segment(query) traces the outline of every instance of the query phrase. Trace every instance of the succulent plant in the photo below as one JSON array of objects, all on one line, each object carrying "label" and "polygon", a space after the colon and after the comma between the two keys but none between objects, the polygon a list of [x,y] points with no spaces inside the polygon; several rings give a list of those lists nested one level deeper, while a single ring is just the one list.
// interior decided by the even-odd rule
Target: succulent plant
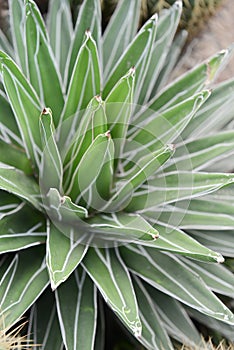
[{"label": "succulent plant", "polygon": [[[101,31],[100,1],[84,0],[73,28],[69,1],[50,1],[46,24],[33,0],[9,0],[12,46],[2,32],[4,51],[0,51],[0,69],[2,82],[0,88],[0,216],[0,310],[7,329],[15,324],[26,311],[29,319],[28,335],[35,344],[41,344],[41,349],[104,349],[105,329],[105,304],[109,307],[128,331],[131,341],[143,344],[148,349],[173,349],[173,339],[191,346],[200,342],[201,338],[190,316],[220,331],[227,339],[233,340],[234,315],[228,306],[234,293],[234,277],[230,270],[220,263],[224,261],[223,255],[232,258],[234,225],[232,196],[234,179],[232,155],[234,147],[232,103],[234,91],[234,80],[229,81],[210,90],[216,73],[223,65],[232,50],[224,50],[193,69],[169,85],[165,84],[178,55],[180,40],[173,41],[182,12],[182,2],[178,1],[158,16],[154,14],[137,33],[140,11],[140,1],[121,0],[102,36]],[[225,304],[217,295],[225,296]]]}]

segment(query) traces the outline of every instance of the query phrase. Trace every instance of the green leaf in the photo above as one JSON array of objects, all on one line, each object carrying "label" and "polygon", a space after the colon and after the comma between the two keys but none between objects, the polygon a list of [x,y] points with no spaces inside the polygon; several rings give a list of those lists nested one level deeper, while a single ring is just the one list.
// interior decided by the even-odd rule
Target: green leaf
[{"label": "green leaf", "polygon": [[64,160],[64,168],[65,188],[69,185],[71,178],[79,163],[82,157],[96,137],[100,134],[104,133],[108,130],[107,127],[107,121],[106,114],[104,108],[104,104],[100,96],[96,96],[92,98],[82,116],[77,130],[74,135],[74,130],[72,130],[73,133],[72,140],[73,141],[69,140],[68,150],[64,151],[61,150],[61,153],[66,154],[63,156]]},{"label": "green leaf", "polygon": [[194,199],[190,201],[180,201],[174,205],[166,205],[163,207],[154,208],[154,211],[148,211],[145,213],[152,223],[156,223],[159,221],[170,225],[176,227],[178,226],[183,229],[214,230],[233,230],[234,226],[233,209],[233,204],[229,204],[210,198],[209,200],[206,196],[206,199]]},{"label": "green leaf", "polygon": [[62,126],[61,145],[65,143],[66,138],[70,131],[71,126],[73,126],[73,123],[77,118],[80,122],[81,115],[81,111],[86,108],[91,99],[96,95],[99,95],[101,90],[100,81],[100,70],[97,49],[96,44],[89,31],[85,31],[85,39],[79,50],[74,66],[74,68],[69,84],[67,95],[67,97],[62,115],[60,124],[65,121]]},{"label": "green leaf", "polygon": [[[28,325],[27,332],[34,344],[41,344],[41,348],[44,350],[58,349],[58,350],[63,348],[63,344],[61,335],[60,330],[59,323],[56,311],[56,307],[54,298],[54,294],[48,289],[47,289],[31,308],[29,321]],[[33,345],[29,342],[28,346]]]},{"label": "green leaf", "polygon": [[[169,335],[180,342],[192,346],[199,344],[201,340],[200,336],[197,330],[183,307],[180,302],[169,296],[165,294],[145,283],[144,285],[147,291],[154,302],[154,306],[156,310],[160,315],[162,321]],[[213,321],[213,319],[210,320]]]},{"label": "green leaf", "polygon": [[9,0],[9,8],[11,24],[11,33],[13,41],[13,45],[16,58],[17,62],[25,75],[27,74],[26,61],[26,51],[25,53],[26,48],[24,36],[25,28],[25,12],[24,1],[22,0]]},{"label": "green leaf", "polygon": [[107,244],[109,243],[112,247],[117,241],[124,242],[133,242],[143,244],[149,241],[154,241],[158,236],[158,231],[139,215],[135,214],[119,213],[115,213],[108,215],[99,215],[94,217],[87,220],[88,228],[87,226],[87,231],[94,232],[94,240],[98,240]]},{"label": "green leaf", "polygon": [[173,171],[175,172],[164,173],[160,174],[153,179],[148,181],[147,184],[143,185],[138,191],[134,193],[128,208],[129,211],[138,211],[143,212],[149,210],[151,210],[156,206],[168,203],[175,202],[186,199],[191,199],[195,197],[200,197],[216,191],[224,186],[234,182],[234,175],[230,174],[193,172]]},{"label": "green leaf", "polygon": [[211,94],[208,90],[204,90],[203,92],[199,93],[184,101],[160,113],[150,111],[147,111],[147,117],[144,112],[142,116],[143,117],[133,122],[134,126],[129,131],[128,135],[129,139],[129,143],[126,144],[124,157],[130,160],[141,151],[147,150],[154,151],[161,147],[167,143],[171,143],[178,138],[181,133],[190,122],[194,115]]},{"label": "green leaf", "polygon": [[233,326],[228,324],[225,324],[219,320],[213,319],[205,315],[204,315],[193,309],[187,308],[190,315],[196,320],[207,327],[207,324],[211,330],[212,328],[212,331],[216,331],[220,334],[222,334],[225,338],[230,340],[232,342],[234,341]]},{"label": "green leaf", "polygon": [[[203,106],[196,114],[193,120],[189,124],[185,130],[182,135],[183,140],[191,138],[195,139],[196,138],[209,135],[221,130],[227,123],[233,120],[233,106],[234,80],[231,80],[224,82],[213,89],[210,97]],[[222,118],[219,116],[222,115]]]},{"label": "green leaf", "polygon": [[131,115],[132,109],[133,94],[135,77],[135,69],[131,68],[129,72],[118,81],[109,94],[106,99],[105,104],[105,108],[108,122],[108,126],[111,132],[115,147],[115,160],[118,160],[122,153]]},{"label": "green leaf", "polygon": [[14,52],[12,47],[11,44],[6,36],[2,30],[1,28],[0,30],[0,50],[4,51],[5,52],[12,57],[14,57]]},{"label": "green leaf", "polygon": [[3,83],[17,122],[27,155],[32,161],[34,165],[39,163],[40,146],[39,123],[38,121],[41,110],[39,100],[32,87],[9,56],[0,51],[0,69],[3,79]]},{"label": "green leaf", "polygon": [[[180,32],[178,32],[174,38],[173,42],[171,43],[171,47],[169,51],[167,52],[167,56],[165,60],[164,65],[159,74],[157,78],[157,90],[159,91],[163,89],[164,91],[164,86],[170,83],[173,74],[173,70],[178,62],[183,48],[185,46],[188,36],[188,32],[185,30],[180,30]],[[153,98],[154,100],[154,95]]]},{"label": "green leaf", "polygon": [[0,162],[14,167],[22,171],[26,174],[28,175],[32,175],[32,169],[31,164],[29,160],[26,156],[25,151],[21,148],[11,143],[7,143],[3,141],[0,140],[0,147],[1,151],[0,156]]},{"label": "green leaf", "polygon": [[140,159],[136,161],[135,165],[133,167],[130,171],[125,173],[121,176],[120,180],[116,182],[114,194],[106,204],[103,210],[114,211],[119,211],[126,207],[129,203],[133,194],[150,176],[154,174],[156,170],[160,168],[170,157],[173,153],[174,149],[172,145],[169,145],[155,152],[150,153],[144,156]]},{"label": "green leaf", "polygon": [[10,105],[8,100],[4,93],[0,90],[0,127],[1,135],[2,133],[5,137],[6,132],[8,137],[5,141],[9,143],[8,138],[12,139],[13,140],[19,144],[22,144],[20,137],[19,129],[18,129],[16,121]]},{"label": "green leaf", "polygon": [[62,191],[63,169],[62,162],[54,136],[55,130],[53,122],[52,113],[50,109],[45,108],[40,116],[40,121],[39,119],[40,127],[41,140],[43,151],[42,160],[40,172],[40,185],[43,189],[44,193],[48,194],[47,193],[50,188],[57,188],[60,192]]},{"label": "green leaf", "polygon": [[88,248],[82,241],[82,239],[76,240],[76,235],[72,229],[66,231],[65,233],[60,231],[53,223],[48,224],[47,241],[47,265],[49,273],[51,285],[52,290],[54,290],[69,277],[82,260],[86,253]]},{"label": "green leaf", "polygon": [[44,248],[40,247],[35,248],[23,251],[19,254],[16,254],[13,258],[9,258],[1,265],[0,272],[0,310],[1,308],[0,316],[4,316],[4,321],[6,326],[13,325],[26,311],[36,300],[48,285],[48,277],[44,260]]},{"label": "green leaf", "polygon": [[[197,171],[208,167],[208,166],[218,162],[227,156],[231,156],[233,154],[234,144],[234,131],[223,131],[213,135],[196,138],[195,140],[189,140],[179,144],[175,152],[173,159],[173,164],[169,164],[169,163],[165,165],[166,171],[172,171],[176,169],[191,170],[195,170]],[[229,157],[230,164],[231,162]]]},{"label": "green leaf", "polygon": [[183,262],[173,255],[162,253],[151,248],[135,247],[128,246],[128,248],[125,247],[121,247],[121,251],[124,260],[131,271],[135,273],[155,288],[169,295],[187,305],[205,314],[230,324],[234,325],[234,316],[230,310],[213,294],[200,277],[184,264]]},{"label": "green leaf", "polygon": [[38,186],[34,179],[25,175],[23,172],[11,166],[9,166],[3,163],[0,163],[0,189],[4,190],[10,193],[12,193],[21,198],[32,204],[36,208],[40,210],[40,200],[39,202],[40,195],[40,191]]},{"label": "green leaf", "polygon": [[47,17],[48,31],[50,39],[50,43],[60,71],[62,78],[64,78],[65,69],[67,61],[67,54],[69,50],[71,43],[73,31],[72,23],[72,19],[70,7],[70,1],[68,0],[63,1],[51,0],[49,3],[49,7]]},{"label": "green leaf", "polygon": [[[100,2],[91,0],[85,0],[80,8],[78,17],[76,22],[73,39],[70,49],[69,54],[67,61],[66,73],[65,78],[66,86],[74,76],[77,65],[77,57],[84,38],[85,32],[89,30],[91,32],[92,36],[97,44],[98,49],[100,47],[101,35],[101,13]],[[90,98],[89,101],[94,95],[100,93],[97,90]],[[86,69],[84,66],[84,72]],[[89,91],[87,88],[85,91]],[[100,49],[99,52],[100,55]]]},{"label": "green leaf", "polygon": [[152,52],[143,83],[141,87],[140,96],[138,103],[141,105],[148,101],[151,95],[155,95],[155,85],[160,72],[162,69],[166,59],[169,49],[171,49],[171,45],[172,41],[177,29],[181,14],[182,10],[182,2],[178,1],[167,10],[164,11],[159,17],[157,31],[155,40],[154,44],[152,48]]},{"label": "green leaf", "polygon": [[[1,211],[3,204],[3,207],[11,209],[7,214],[5,212],[5,215],[0,212],[0,253],[10,252],[17,251],[23,249],[29,248],[32,246],[38,245],[45,242],[46,233],[45,231],[44,218],[39,215],[34,210],[27,206],[21,203],[13,203],[11,198],[11,204],[7,204],[7,200],[4,207],[3,202],[1,200],[0,211]],[[3,195],[1,192],[1,197]]]},{"label": "green leaf", "polygon": [[189,234],[194,238],[200,242],[202,244],[220,253],[225,256],[232,257],[234,258],[234,252],[233,248],[234,244],[234,231],[221,231],[223,230],[215,231],[205,231],[189,230]]},{"label": "green leaf", "polygon": [[69,350],[77,349],[92,350],[94,347],[95,336],[97,323],[97,292],[96,288],[84,270],[79,273],[77,269],[66,282],[56,290],[56,298],[57,308],[60,324],[61,331],[66,349]]},{"label": "green leaf", "polygon": [[45,106],[49,106],[53,111],[55,126],[57,126],[60,119],[60,115],[62,111],[64,104],[63,94],[61,86],[61,78],[54,62],[55,60],[52,54],[46,30],[40,12],[35,3],[30,0],[26,0],[25,6],[26,16],[26,31],[27,55],[27,64],[30,81],[39,96],[41,101]]},{"label": "green leaf", "polygon": [[210,264],[196,261],[196,262],[189,259],[182,258],[182,261],[195,272],[199,275],[210,289],[217,293],[221,294],[226,295],[232,298],[234,297],[234,277],[233,273],[224,266],[215,264]]},{"label": "green leaf", "polygon": [[103,36],[103,57],[104,77],[107,77],[114,66],[118,60],[122,53],[131,42],[135,35],[138,27],[140,11],[140,0],[133,1],[123,0],[116,5],[118,6],[111,17]]},{"label": "green leaf", "polygon": [[179,103],[192,96],[198,92],[204,89],[214,78],[215,72],[226,62],[227,56],[231,53],[227,50],[224,50],[213,56],[208,60],[195,67],[168,85],[155,96],[148,104],[148,108],[158,112],[161,112]]},{"label": "green leaf", "polygon": [[117,315],[126,327],[137,337],[141,335],[141,325],[138,313],[138,308],[136,299],[130,276],[130,275],[117,250],[111,249],[106,249],[106,250],[90,248],[82,263],[83,266],[90,276],[99,290],[106,302]]},{"label": "green leaf", "polygon": [[140,300],[139,311],[142,324],[142,334],[139,340],[148,350],[158,350],[162,349],[169,350],[173,350],[173,347],[169,337],[162,323],[161,318],[156,310],[155,306],[154,301],[150,296],[140,280],[135,275],[134,282],[134,289],[136,293],[137,299]]},{"label": "green leaf", "polygon": [[57,189],[51,188],[48,193],[46,198],[44,199],[46,204],[45,208],[49,216],[56,224],[58,226],[63,229],[64,228],[74,228],[77,223],[77,227],[88,215],[87,209],[77,205],[71,201],[71,198],[67,196],[61,196]]},{"label": "green leaf", "polygon": [[207,248],[206,245],[202,245],[197,241],[184,232],[177,228],[171,227],[164,223],[163,225],[157,224],[153,225],[153,228],[159,232],[159,238],[155,241],[148,241],[140,242],[139,244],[163,251],[167,251],[176,254],[187,256],[197,260],[203,261],[218,262],[223,262],[224,260],[220,253],[218,253]]},{"label": "green leaf", "polygon": [[67,189],[67,193],[69,193],[76,203],[86,203],[86,208],[91,207],[97,209],[106,202],[105,198],[111,187],[113,174],[112,166],[114,157],[114,145],[109,132],[105,132],[107,133],[98,135],[84,154],[72,177],[69,188]]},{"label": "green leaf", "polygon": [[150,53],[151,53],[152,43],[155,37],[156,29],[157,16],[153,16],[152,18],[148,20],[138,33],[138,34],[127,48],[118,61],[112,70],[106,82],[105,87],[103,91],[103,98],[105,99],[115,85],[126,73],[132,67],[136,67],[136,91],[138,91],[138,83],[140,87],[146,72],[146,67],[148,66]]}]

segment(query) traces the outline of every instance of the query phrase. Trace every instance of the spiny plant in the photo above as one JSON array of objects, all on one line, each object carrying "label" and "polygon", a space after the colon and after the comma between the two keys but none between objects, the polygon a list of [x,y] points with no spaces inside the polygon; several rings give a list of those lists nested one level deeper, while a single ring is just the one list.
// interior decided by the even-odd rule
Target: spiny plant
[{"label": "spiny plant", "polygon": [[[226,0],[183,0],[183,10],[179,27],[188,31],[189,35],[189,39],[191,39],[198,34],[198,33],[207,22],[207,20],[211,17],[217,12],[219,8]],[[176,0],[142,0],[141,11],[142,17],[145,19],[149,18],[153,13],[162,11],[163,9],[168,8],[175,3]],[[113,5],[113,1],[106,0],[106,8],[108,8],[108,4],[110,1]],[[114,1],[117,2],[118,0]]]},{"label": "spiny plant", "polygon": [[201,339],[191,317],[218,330],[228,339],[233,340],[234,315],[215,293],[225,297],[228,305],[234,294],[234,277],[228,268],[220,264],[224,259],[222,255],[233,258],[234,221],[233,214],[233,160],[234,138],[232,109],[234,89],[233,79],[210,90],[213,80],[232,50],[224,50],[198,66],[166,87],[165,83],[178,56],[180,40],[173,41],[182,11],[182,2],[178,1],[158,17],[154,14],[137,33],[140,13],[140,1],[121,0],[103,35],[101,33],[101,10],[99,1],[84,0],[73,28],[69,1],[51,0],[45,24],[35,3],[31,0],[9,0],[12,46],[3,35],[5,52],[0,51],[0,69],[2,82],[0,92],[0,190],[0,250],[2,257],[0,264],[0,309],[7,327],[14,325],[26,311],[29,318],[28,332],[35,344],[42,344],[41,349],[104,349],[105,331],[105,304],[109,307],[127,329],[129,337],[149,349],[169,350],[174,348],[173,339],[191,346],[199,344]]},{"label": "spiny plant", "polygon": [[19,350],[28,349],[36,346],[38,345],[32,344],[32,343],[28,338],[27,340],[27,336],[20,336],[20,333],[26,324],[26,322],[20,324],[12,329],[9,328],[11,327],[5,327],[5,325],[4,316],[0,321],[0,349],[3,350]]}]

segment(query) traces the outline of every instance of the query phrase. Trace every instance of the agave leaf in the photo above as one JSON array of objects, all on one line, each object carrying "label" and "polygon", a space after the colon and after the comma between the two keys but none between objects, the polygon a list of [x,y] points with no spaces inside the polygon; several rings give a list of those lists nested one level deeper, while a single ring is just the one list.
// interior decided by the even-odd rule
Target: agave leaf
[{"label": "agave leaf", "polygon": [[149,59],[153,42],[155,37],[156,32],[157,16],[153,16],[152,18],[148,20],[138,33],[138,34],[130,44],[120,58],[110,73],[105,85],[103,92],[103,98],[105,99],[110,92],[116,84],[126,73],[132,67],[136,67],[136,91],[138,91],[138,84],[140,87],[146,72],[146,69],[149,63]]},{"label": "agave leaf", "polygon": [[137,299],[140,300],[139,312],[142,325],[142,334],[139,340],[148,350],[158,350],[163,349],[168,350],[172,350],[174,349],[169,337],[166,331],[159,315],[156,309],[153,301],[150,297],[147,291],[144,287],[140,279],[135,276],[133,281],[134,289],[136,293]]},{"label": "agave leaf", "polygon": [[181,14],[182,10],[182,1],[177,1],[169,10],[165,10],[159,17],[158,26],[154,46],[153,44],[152,52],[149,63],[147,71],[145,75],[143,83],[141,87],[140,96],[138,103],[142,105],[149,100],[151,95],[155,95],[155,85],[157,81],[157,78],[164,64],[170,47],[174,36],[177,29]]},{"label": "agave leaf", "polygon": [[94,350],[104,350],[105,346],[105,320],[104,307],[104,303],[102,300],[100,295],[99,294],[98,303],[98,315],[96,332],[95,339]]},{"label": "agave leaf", "polygon": [[187,256],[200,261],[221,262],[224,260],[220,253],[211,250],[205,246],[200,244],[200,243],[188,235],[181,230],[177,228],[168,226],[164,223],[165,226],[158,224],[153,225],[153,228],[159,232],[159,238],[155,241],[148,241],[140,242],[139,244],[163,251],[167,251],[176,254]]},{"label": "agave leaf", "polygon": [[120,57],[122,53],[131,42],[136,33],[139,21],[140,9],[140,0],[133,1],[123,0],[117,4],[117,7],[108,24],[103,36],[103,57],[104,77],[107,77]]},{"label": "agave leaf", "polygon": [[202,63],[172,82],[157,94],[148,104],[148,108],[157,111],[161,112],[179,103],[192,96],[198,92],[202,90],[211,83],[215,76],[216,71],[220,69],[226,62],[227,58],[231,52],[228,50],[223,50],[217,54],[213,56],[208,60]]},{"label": "agave leaf", "polygon": [[174,172],[164,173],[160,174],[153,179],[148,181],[147,185],[143,185],[138,191],[133,194],[131,201],[127,209],[134,212],[138,211],[142,212],[153,209],[156,206],[168,203],[175,202],[186,199],[191,199],[195,197],[200,197],[216,191],[224,186],[234,182],[234,175],[230,174],[197,172],[198,173],[193,172],[175,171]]},{"label": "agave leaf", "polygon": [[61,196],[57,189],[51,188],[48,193],[45,199],[45,204],[46,204],[45,208],[47,209],[47,213],[51,219],[55,221],[57,225],[62,225],[59,227],[70,227],[78,221],[78,226],[81,220],[85,219],[88,215],[87,209],[77,205],[72,202],[70,197],[66,196]]},{"label": "agave leaf", "polygon": [[61,78],[58,73],[59,72],[55,65],[54,59],[47,34],[42,17],[35,3],[30,0],[26,0],[25,4],[26,18],[26,31],[27,57],[27,64],[30,81],[44,105],[48,105],[53,111],[55,125],[57,126],[64,103],[63,94],[61,86]]},{"label": "agave leaf", "polygon": [[64,78],[65,68],[67,60],[67,53],[69,50],[71,43],[73,31],[72,22],[72,18],[70,8],[70,0],[60,1],[53,0],[49,2],[49,8],[47,16],[48,32],[49,34],[51,47],[54,53],[62,78]]},{"label": "agave leaf", "polygon": [[146,149],[152,151],[156,150],[166,143],[171,143],[178,138],[180,134],[191,120],[197,111],[211,94],[207,89],[202,92],[197,94],[175,106],[173,106],[161,113],[151,111],[147,118],[137,123],[134,122],[134,127],[129,130],[129,143],[126,144],[124,157],[127,161],[131,160],[135,155],[139,155],[139,152]]},{"label": "agave leaf", "polygon": [[[27,333],[33,342],[35,344],[39,344],[43,350],[49,350],[53,349],[63,350],[63,344],[61,335],[60,330],[59,323],[56,311],[56,307],[54,298],[54,294],[48,289],[47,289],[31,308],[28,326]],[[30,339],[28,346],[32,346]]]},{"label": "agave leaf", "polygon": [[128,172],[123,174],[123,178],[116,182],[116,188],[114,194],[106,204],[104,210],[108,209],[108,211],[117,211],[121,210],[127,206],[133,194],[150,176],[154,174],[156,170],[160,168],[171,156],[173,154],[174,150],[173,146],[170,145],[157,151],[144,156],[136,162],[132,169]]},{"label": "agave leaf", "polygon": [[66,138],[70,131],[71,127],[76,119],[80,119],[82,110],[87,107],[88,104],[93,97],[100,94],[101,87],[100,76],[100,71],[97,48],[94,40],[91,35],[90,31],[86,31],[85,35],[85,39],[79,51],[74,65],[74,69],[70,80],[68,90],[67,97],[64,108],[61,118],[61,123],[65,121],[67,122],[63,124],[61,132],[62,132],[61,141],[60,140],[62,147],[65,142]]},{"label": "agave leaf", "polygon": [[56,290],[56,301],[61,331],[63,338],[64,344],[67,350],[79,349],[90,350],[94,348],[94,344],[97,324],[97,292],[96,288],[84,270],[79,273],[77,269],[68,280]]},{"label": "agave leaf", "polygon": [[20,138],[20,135],[19,130],[16,123],[15,118],[10,105],[3,91],[1,91],[0,94],[0,126],[1,134],[3,129],[3,128],[7,128],[9,135],[13,134],[14,135],[15,133],[15,136],[16,137],[12,138],[16,140]]},{"label": "agave leaf", "polygon": [[[167,85],[171,80],[171,75],[173,74],[173,70],[177,63],[178,63],[182,50],[185,46],[188,36],[188,32],[185,30],[180,30],[182,31],[178,32],[174,38],[173,42],[171,44],[171,49],[167,52],[167,56],[163,66],[157,78],[157,90],[159,91],[163,89],[165,85]],[[160,22],[160,17],[159,20]]]},{"label": "agave leaf", "polygon": [[204,231],[190,230],[189,233],[192,237],[199,241],[200,243],[213,250],[220,252],[222,255],[234,258],[234,252],[233,248],[234,244],[234,231]]},{"label": "agave leaf", "polygon": [[14,167],[24,172],[25,174],[30,175],[32,174],[32,169],[31,164],[28,158],[27,158],[24,150],[20,148],[15,145],[4,142],[0,140],[0,147],[1,151],[0,156],[0,162]]},{"label": "agave leaf", "polygon": [[0,30],[0,50],[4,51],[5,52],[12,57],[14,57],[14,52],[12,47],[11,44],[6,36],[2,30],[1,28]]},{"label": "agave leaf", "polygon": [[40,191],[38,186],[34,179],[27,176],[21,171],[13,167],[3,163],[0,163],[0,189],[4,190],[10,193],[12,193],[21,198],[25,200],[31,204],[36,208],[40,210],[40,203],[39,199],[40,197]]},{"label": "agave leaf", "polygon": [[82,265],[90,276],[99,290],[106,302],[117,315],[126,327],[137,337],[141,335],[141,323],[139,318],[137,302],[131,280],[130,275],[117,250],[111,249],[107,250],[90,248],[83,261]]},{"label": "agave leaf", "polygon": [[154,208],[152,212],[150,210],[145,213],[152,223],[156,223],[159,221],[170,225],[176,227],[179,225],[181,229],[216,230],[233,230],[234,226],[233,209],[233,204],[229,204],[210,198],[210,199],[206,197],[206,199],[194,199],[189,202],[187,201],[181,201],[175,205],[166,205],[163,207]]},{"label": "agave leaf", "polygon": [[118,81],[109,94],[106,99],[105,104],[105,108],[108,122],[108,126],[111,132],[112,137],[115,145],[115,160],[118,160],[122,153],[131,115],[132,107],[133,95],[135,76],[135,69],[131,68],[129,72]]},{"label": "agave leaf", "polygon": [[203,314],[202,314],[194,309],[191,309],[187,307],[188,308],[186,308],[191,316],[196,320],[202,324],[206,325],[205,326],[209,325],[209,328],[214,329],[212,330],[216,331],[221,334],[227,339],[228,339],[232,342],[234,341],[233,326],[228,324],[224,324],[224,323],[220,321],[209,317]]},{"label": "agave leaf", "polygon": [[[38,213],[34,211],[29,207],[22,204],[16,203],[7,204],[8,200],[5,201],[5,205],[4,207],[2,199],[0,208],[11,208],[11,211],[4,215],[0,212],[0,253],[16,251],[40,244],[45,242],[46,233],[45,232],[44,218],[38,215]],[[2,198],[2,192],[1,195]]]},{"label": "agave leaf", "polygon": [[209,264],[204,262],[193,261],[189,259],[181,258],[184,263],[200,276],[209,288],[215,292],[224,295],[226,295],[232,298],[234,297],[234,277],[233,273],[224,266],[220,265]]},{"label": "agave leaf", "polygon": [[66,160],[64,160],[64,166],[65,187],[67,187],[70,182],[70,179],[77,167],[82,157],[97,136],[107,131],[107,121],[106,114],[104,108],[104,104],[100,96],[95,96],[90,102],[87,107],[83,114],[78,128],[69,144],[67,152],[61,152],[66,155],[62,157]]},{"label": "agave leaf", "polygon": [[62,283],[67,280],[67,279],[82,260],[86,253],[88,248],[82,241],[82,236],[80,240],[76,240],[74,230],[70,229],[70,231],[67,230],[65,233],[60,231],[54,224],[50,223],[47,227],[47,236],[48,234],[47,243],[47,265],[49,273],[51,285],[52,290],[54,290]]},{"label": "agave leaf", "polygon": [[[233,120],[233,102],[234,84],[234,80],[226,81],[214,88],[210,97],[203,106],[196,114],[194,119],[192,120],[184,131],[182,135],[183,140],[191,138],[195,139],[203,136],[207,136],[221,130],[227,123]],[[222,115],[222,118],[219,116]]]},{"label": "agave leaf", "polygon": [[46,265],[44,261],[44,248],[40,247],[35,247],[32,249],[28,249],[12,257],[10,257],[1,265],[0,272],[0,310],[1,308],[0,316],[4,316],[5,326],[13,325],[26,311],[35,301],[49,284],[48,275],[46,269]]},{"label": "agave leaf", "polygon": [[[233,155],[234,145],[234,131],[224,131],[208,136],[200,137],[194,140],[189,140],[182,143],[177,146],[173,159],[173,165],[169,162],[165,166],[166,172],[172,171],[177,169],[190,170],[196,170],[196,171],[207,168],[208,166],[220,161],[225,157]],[[229,163],[231,163],[230,157],[229,159]]]},{"label": "agave leaf", "polygon": [[[83,42],[83,39],[86,31],[89,30],[92,34],[92,36],[97,45],[99,53],[100,54],[101,27],[101,13],[100,2],[91,0],[85,0],[81,6],[79,12],[75,27],[73,38],[70,48],[68,56],[66,69],[65,80],[66,85],[70,84],[71,79],[73,74],[73,78],[77,69],[77,57]],[[99,93],[97,90],[89,99],[89,100],[95,95]],[[90,90],[89,89],[85,89],[86,93]],[[87,69],[85,67],[84,71]]]},{"label": "agave leaf", "polygon": [[94,238],[101,239],[105,242],[110,242],[111,245],[114,245],[117,241],[124,242],[138,242],[144,245],[144,242],[153,241],[158,237],[158,231],[139,215],[135,214],[119,213],[114,213],[109,215],[100,215],[96,217],[91,218],[87,220],[88,225],[87,230],[90,230],[90,232],[95,232]]},{"label": "agave leaf", "polygon": [[151,248],[147,248],[139,247],[138,249],[128,246],[128,248],[124,247],[121,247],[121,251],[123,258],[130,270],[140,277],[155,288],[169,295],[187,305],[194,308],[200,312],[233,325],[234,323],[234,316],[230,310],[213,294],[200,277],[184,264],[183,262],[173,255],[162,253]]},{"label": "agave leaf", "polygon": [[24,1],[22,0],[9,0],[9,6],[11,30],[11,34],[13,41],[13,45],[16,58],[18,64],[21,68],[23,72],[26,76],[27,73],[26,62],[26,54],[25,49],[26,49],[24,36],[25,24],[26,17],[25,16],[25,12]]},{"label": "agave leaf", "polygon": [[2,74],[4,86],[14,113],[17,124],[28,156],[32,161],[35,164],[39,163],[40,145],[39,125],[38,121],[41,109],[39,100],[32,87],[9,56],[2,52],[0,52],[0,71]]},{"label": "agave leaf", "polygon": [[107,193],[109,193],[111,188],[113,173],[113,165],[112,167],[114,156],[114,145],[109,132],[105,132],[107,133],[98,135],[84,154],[72,177],[67,193],[69,193],[76,203],[83,203],[85,200],[87,208],[91,207],[97,209],[104,203],[106,203],[105,198]]},{"label": "agave leaf", "polygon": [[42,162],[40,172],[40,186],[43,186],[43,190],[46,194],[50,188],[57,188],[61,193],[62,189],[63,171],[62,162],[55,139],[54,135],[55,131],[53,122],[52,113],[50,109],[44,109],[41,115],[39,121],[40,125],[41,143],[42,143],[43,151]]},{"label": "agave leaf", "polygon": [[163,324],[167,331],[170,336],[182,343],[185,343],[191,346],[199,344],[201,340],[200,336],[197,330],[193,324],[187,313],[180,302],[169,296],[165,294],[145,283],[144,284],[145,288],[154,302],[154,306],[159,314],[162,320]]}]

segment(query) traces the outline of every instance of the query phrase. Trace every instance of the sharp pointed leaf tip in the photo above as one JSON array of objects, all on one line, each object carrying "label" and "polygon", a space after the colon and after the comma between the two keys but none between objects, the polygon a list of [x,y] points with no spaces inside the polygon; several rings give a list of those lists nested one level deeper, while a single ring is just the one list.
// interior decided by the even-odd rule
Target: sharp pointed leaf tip
[{"label": "sharp pointed leaf tip", "polygon": [[217,263],[223,263],[225,261],[224,257],[220,254],[218,254],[216,258]]},{"label": "sharp pointed leaf tip", "polygon": [[88,28],[85,32],[85,34],[88,40],[89,39],[91,38],[91,32]]},{"label": "sharp pointed leaf tip", "polygon": [[102,103],[103,101],[100,95],[96,95],[95,98],[96,99],[98,103]]},{"label": "sharp pointed leaf tip", "polygon": [[104,135],[108,138],[110,139],[111,137],[111,133],[109,129]]},{"label": "sharp pointed leaf tip", "polygon": [[50,109],[45,107],[42,112],[43,116],[44,115],[50,114],[51,110]]}]

